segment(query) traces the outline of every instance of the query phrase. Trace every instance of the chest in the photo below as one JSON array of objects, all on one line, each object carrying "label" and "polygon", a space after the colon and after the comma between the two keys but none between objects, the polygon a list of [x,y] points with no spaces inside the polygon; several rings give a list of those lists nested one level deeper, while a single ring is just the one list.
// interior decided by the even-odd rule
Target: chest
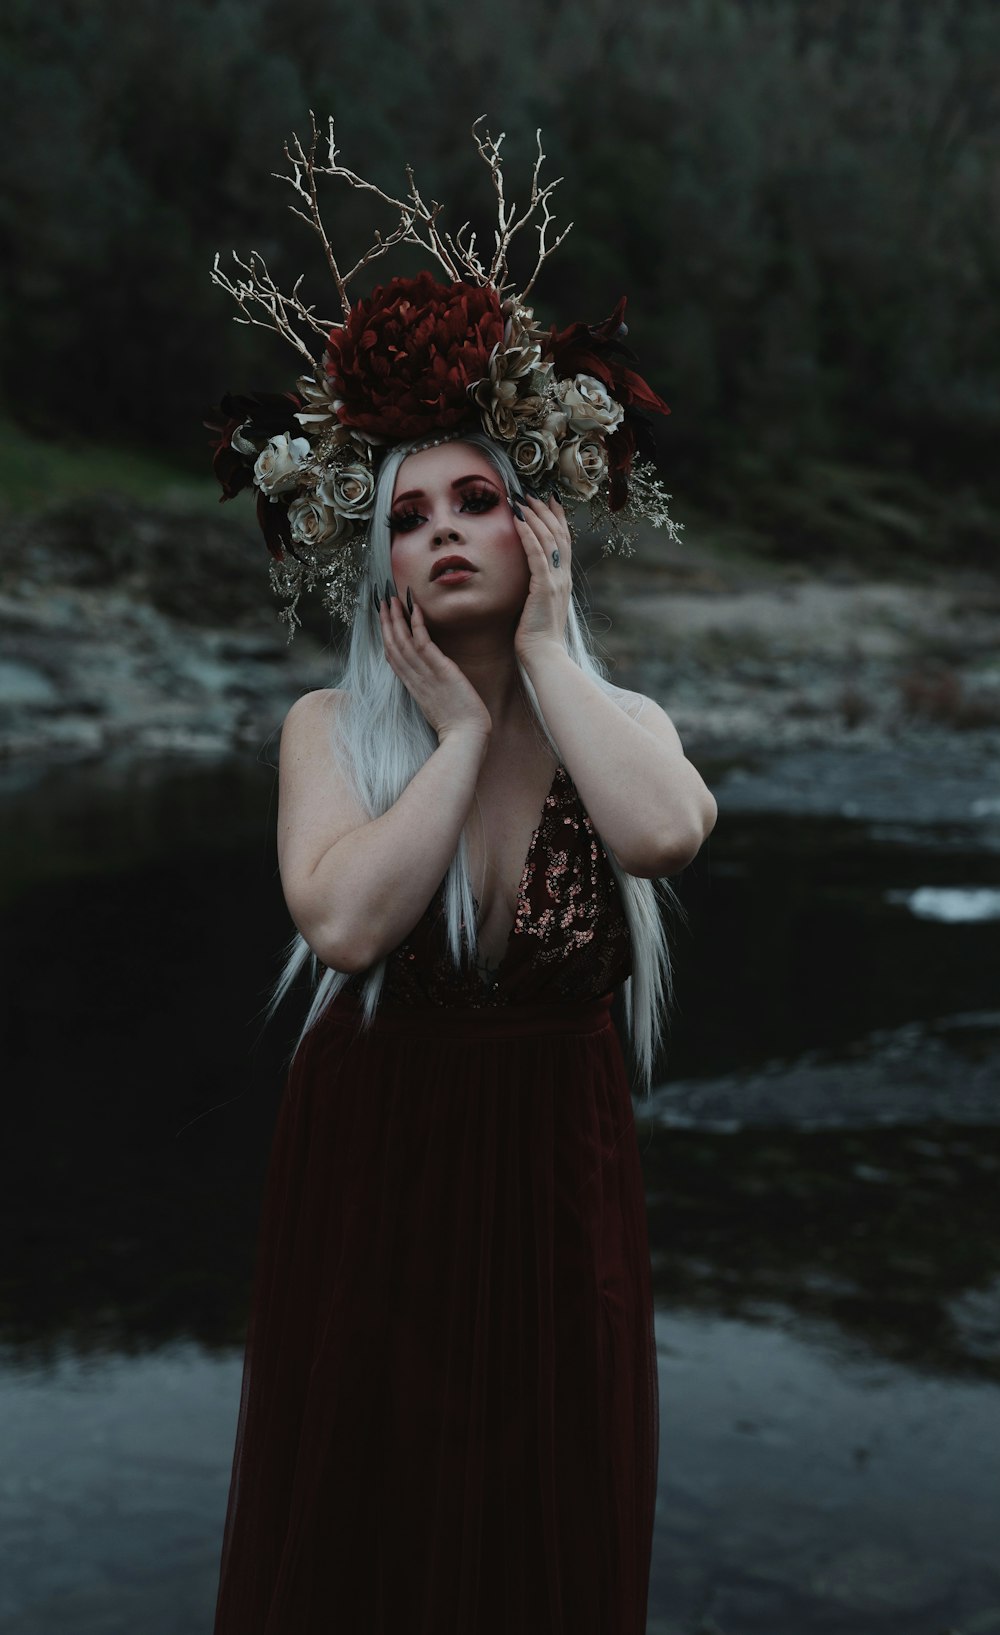
[{"label": "chest", "polygon": [[494,970],[504,957],[516,915],[519,891],[532,846],[545,815],[547,802],[552,795],[556,776],[556,761],[550,756],[518,771],[513,766],[480,782],[476,799],[466,824],[465,835],[473,893],[478,903],[479,965]]}]

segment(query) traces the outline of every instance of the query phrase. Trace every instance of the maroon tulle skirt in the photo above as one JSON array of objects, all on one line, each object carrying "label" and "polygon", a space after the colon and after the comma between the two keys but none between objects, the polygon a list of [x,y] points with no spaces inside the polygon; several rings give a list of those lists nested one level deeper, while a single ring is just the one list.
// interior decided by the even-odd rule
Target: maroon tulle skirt
[{"label": "maroon tulle skirt", "polygon": [[660,1437],[646,1204],[629,1087],[609,996],[577,1006],[397,1009],[360,1034],[357,1004],[343,995],[306,1040],[292,1065],[279,1111],[264,1192],[234,1463],[223,1546],[215,1635],[604,1635],[644,1635]]}]

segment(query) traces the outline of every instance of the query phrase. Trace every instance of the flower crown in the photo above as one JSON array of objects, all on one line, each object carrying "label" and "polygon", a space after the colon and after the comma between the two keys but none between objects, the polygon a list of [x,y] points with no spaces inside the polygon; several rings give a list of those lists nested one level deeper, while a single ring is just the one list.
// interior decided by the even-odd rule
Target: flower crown
[{"label": "flower crown", "polygon": [[[608,528],[603,553],[631,554],[636,521],[680,532],[668,514],[666,494],[650,459],[649,414],[671,410],[627,364],[637,361],[625,346],[624,296],[604,323],[544,331],[525,302],[547,257],[566,237],[572,222],[548,246],[549,198],[560,179],[540,186],[540,132],[528,206],[521,215],[505,199],[499,139],[471,130],[479,153],[489,168],[498,208],[494,256],[486,266],[467,223],[453,236],[439,227],[440,203],[424,204],[409,166],[407,198],[395,199],[340,164],[330,118],[325,163],[317,162],[319,131],[311,114],[312,140],[307,152],[296,136],[284,149],[292,174],[274,173],[293,187],[306,208],[290,207],[318,233],[342,303],[343,321],[320,320],[300,296],[301,276],[289,296],[281,295],[259,253],[234,258],[240,273],[234,282],[220,271],[218,253],[210,276],[238,302],[241,322],[272,329],[292,344],[307,367],[294,393],[227,394],[204,424],[215,434],[213,466],[226,501],[248,487],[255,491],[257,516],[269,550],[272,589],[287,602],[280,614],[293,638],[300,592],[320,587],[327,609],[349,623],[356,610],[379,462],[387,447],[424,439],[426,446],[479,429],[505,448],[521,479],[542,494],[557,489],[564,504],[588,503],[590,525]],[[372,193],[399,212],[399,224],[342,274],[320,215],[316,181],[325,175]],[[352,305],[347,284],[365,266],[399,243],[428,250],[448,277],[441,283],[426,269],[413,278],[395,278]],[[537,264],[523,292],[514,295],[506,264],[511,241],[539,212]],[[319,362],[298,331],[303,326],[323,339]]]}]

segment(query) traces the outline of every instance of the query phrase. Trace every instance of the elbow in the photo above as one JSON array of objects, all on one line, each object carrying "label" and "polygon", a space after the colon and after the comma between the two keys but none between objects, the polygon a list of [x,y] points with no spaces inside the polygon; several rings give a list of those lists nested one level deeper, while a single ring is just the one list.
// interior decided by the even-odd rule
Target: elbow
[{"label": "elbow", "polygon": [[679,874],[693,862],[698,855],[704,843],[715,827],[718,815],[717,802],[706,788],[699,810],[698,816],[684,840],[684,844],[675,844],[672,866],[665,872],[672,874]]},{"label": "elbow", "polygon": [[618,858],[627,872],[639,878],[669,878],[680,874],[694,861],[717,821],[717,806],[713,796],[706,790],[707,799],[703,804],[698,817],[681,836],[675,831],[668,836],[656,837],[642,853],[630,859]]},{"label": "elbow", "polygon": [[366,972],[374,961],[359,949],[358,944],[332,944],[326,941],[323,945],[323,952],[317,951],[323,963],[332,969],[350,976]]},{"label": "elbow", "polygon": [[639,878],[651,879],[672,877],[679,874],[693,861],[699,850],[701,842],[694,846],[680,847],[675,838],[668,848],[648,852],[631,863],[620,860],[627,873]]},{"label": "elbow", "polygon": [[301,934],[321,963],[328,968],[349,975],[359,974],[369,969],[377,957],[365,938],[355,928],[319,920],[313,915],[299,914],[289,905],[291,916]]},{"label": "elbow", "polygon": [[322,939],[322,945],[326,952],[321,957],[330,968],[352,975],[360,974],[368,970],[378,957],[375,951],[358,931],[348,928],[328,929]]},{"label": "elbow", "polygon": [[693,836],[685,846],[676,846],[674,850],[668,866],[663,872],[669,876],[678,875],[693,863],[700,851],[704,841],[707,837],[706,833],[701,832]]}]

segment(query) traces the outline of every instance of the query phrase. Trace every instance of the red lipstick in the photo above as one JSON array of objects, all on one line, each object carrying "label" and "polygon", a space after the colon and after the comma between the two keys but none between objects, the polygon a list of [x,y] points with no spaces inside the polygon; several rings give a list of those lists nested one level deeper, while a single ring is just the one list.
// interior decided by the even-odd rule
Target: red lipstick
[{"label": "red lipstick", "polygon": [[432,581],[451,569],[460,569],[472,572],[476,571],[472,564],[460,556],[451,555],[440,559],[433,566],[430,577]]}]

